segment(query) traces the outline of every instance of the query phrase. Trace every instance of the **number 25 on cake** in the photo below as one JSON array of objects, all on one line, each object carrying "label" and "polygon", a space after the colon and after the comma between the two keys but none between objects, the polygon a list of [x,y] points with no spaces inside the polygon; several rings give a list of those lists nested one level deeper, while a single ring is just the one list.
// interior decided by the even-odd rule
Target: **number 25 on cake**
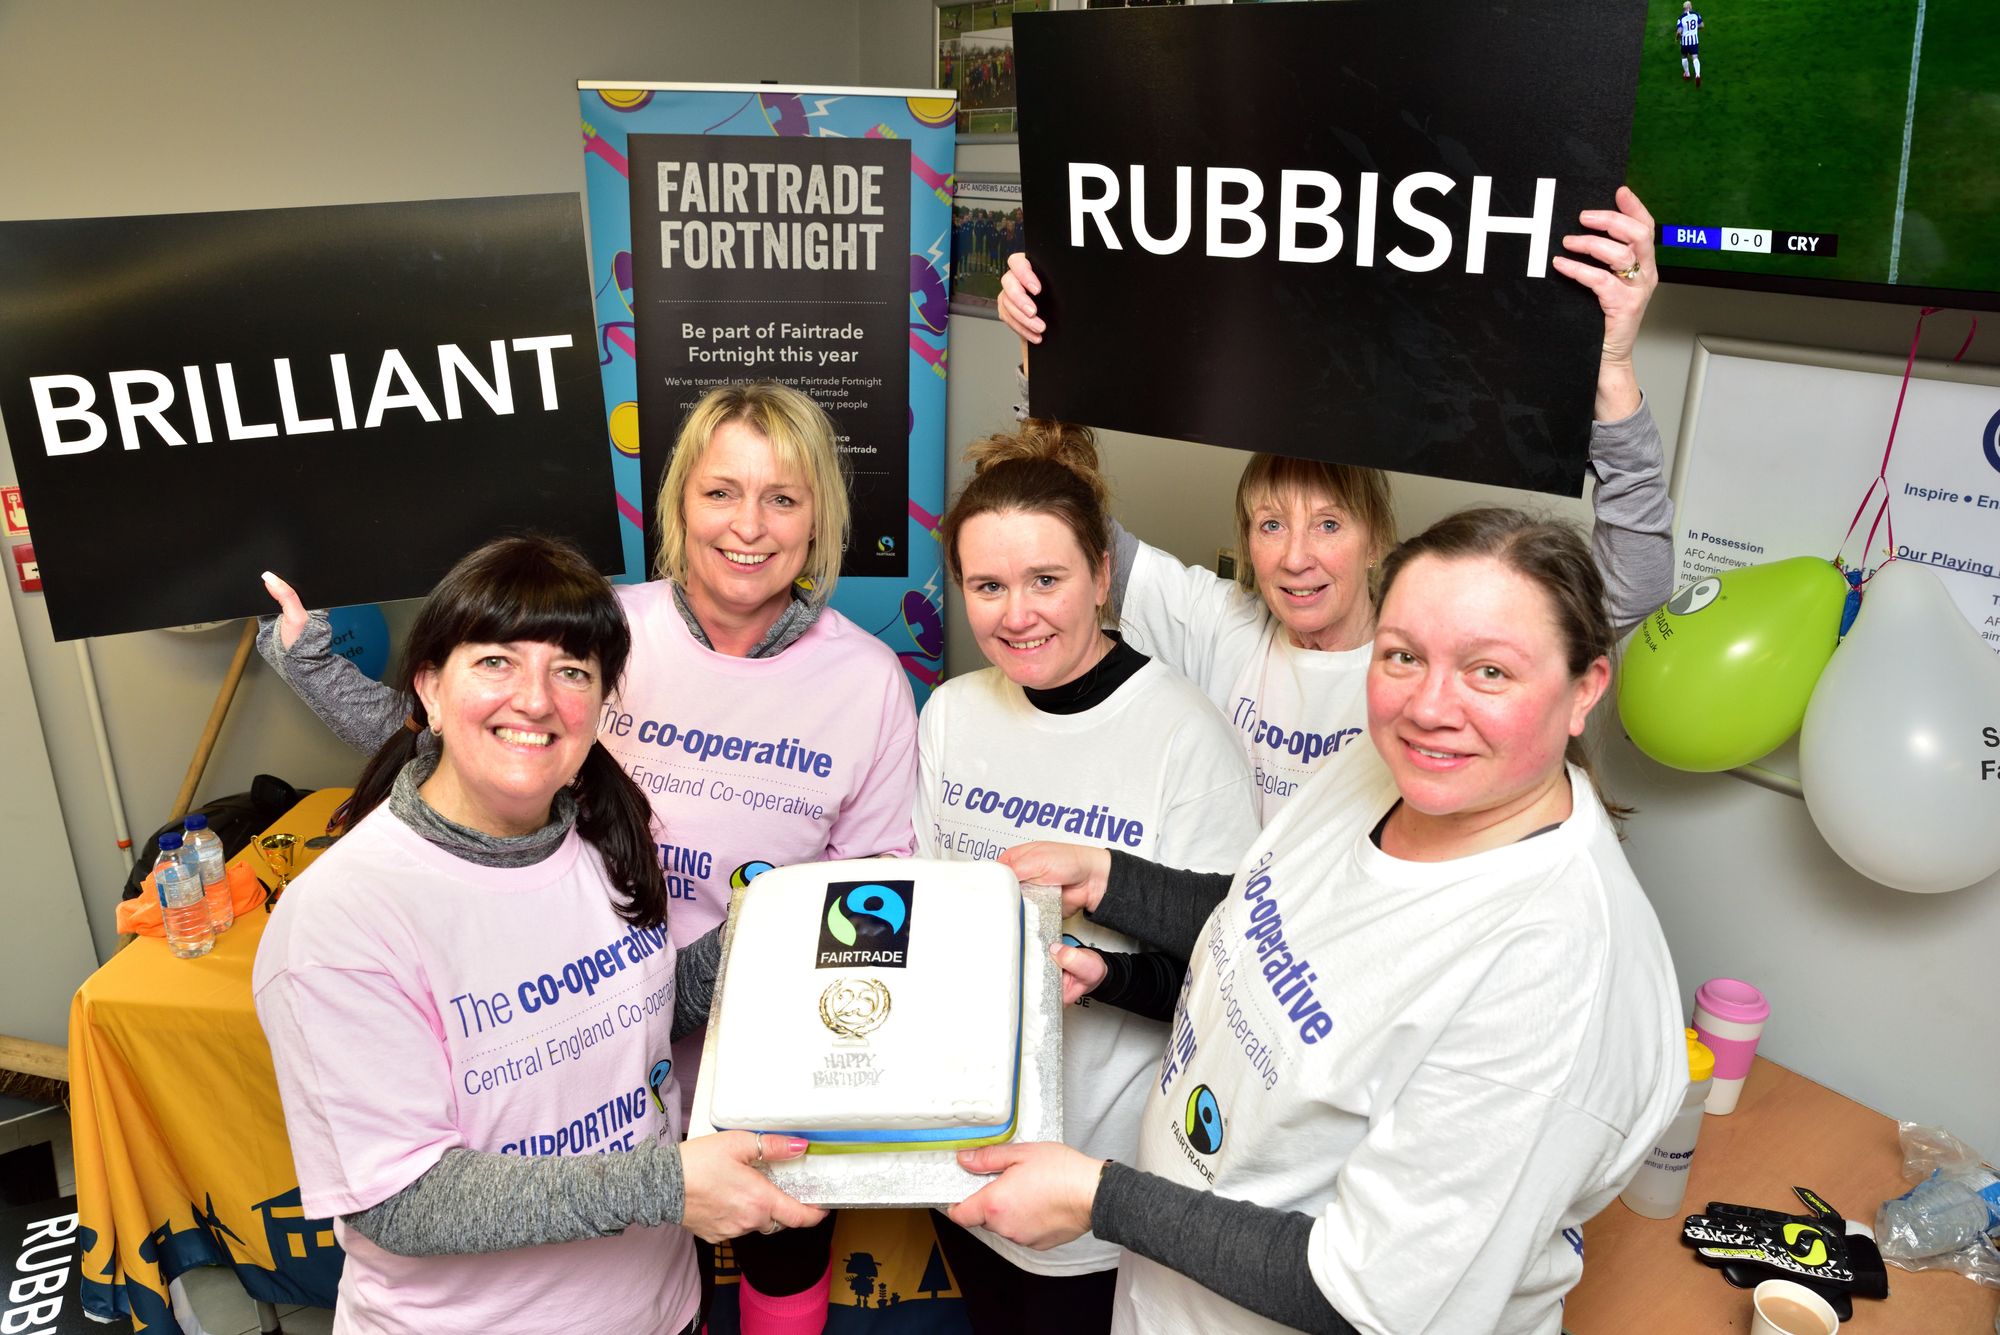
[{"label": "number 25 on cake", "polygon": [[710,1020],[690,1131],[741,1129],[801,1136],[812,1145],[805,1159],[770,1166],[775,1182],[800,1199],[819,1204],[942,1204],[962,1199],[981,1182],[957,1167],[954,1150],[1015,1139],[1060,1140],[1060,980],[1046,947],[1061,929],[1058,892],[1037,887],[1024,891],[1000,864],[895,859],[802,864],[765,872],[736,893],[725,935],[723,968]]}]

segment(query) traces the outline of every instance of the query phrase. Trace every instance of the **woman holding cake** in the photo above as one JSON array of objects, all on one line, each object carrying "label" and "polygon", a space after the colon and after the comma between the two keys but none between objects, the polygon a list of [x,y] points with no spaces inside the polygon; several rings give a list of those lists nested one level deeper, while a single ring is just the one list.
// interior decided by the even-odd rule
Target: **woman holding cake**
[{"label": "woman holding cake", "polygon": [[[1086,430],[1031,424],[1015,434],[988,438],[969,450],[976,473],[946,514],[941,531],[948,569],[963,598],[969,624],[992,668],[948,681],[932,695],[919,721],[921,769],[916,822],[920,855],[991,860],[1016,843],[1048,833],[1064,834],[1176,866],[1220,872],[1232,868],[1258,831],[1247,765],[1226,724],[1192,685],[1103,629],[1101,615],[1110,574],[1110,526],[1093,443]],[[1087,1235],[1049,1251],[1034,1251],[987,1232],[970,1234],[941,1218],[938,1231],[976,1333],[1102,1331],[1108,1324],[1118,1248]],[[1139,1116],[1166,1032],[1158,1020],[1092,1004],[1066,1013],[1064,1028],[1064,1130],[1071,1143],[1095,1158],[1131,1159],[1137,1148]],[[1130,950],[1131,940],[1078,918],[1069,925],[1077,940],[1111,951]]]},{"label": "woman holding cake", "polygon": [[[1396,541],[1388,477],[1376,470],[1259,453],[1244,467],[1235,498],[1239,580],[1233,585],[1117,529],[1110,599],[1134,645],[1188,676],[1234,724],[1252,765],[1262,821],[1268,823],[1313,773],[1363,753],[1364,689],[1373,623],[1370,580],[1380,558]],[[1619,189],[1615,209],[1585,211],[1580,221],[1593,232],[1564,238],[1566,248],[1605,267],[1556,256],[1555,269],[1592,290],[1602,308],[1604,332],[1591,441],[1593,553],[1608,586],[1612,624],[1622,634],[1672,593],[1672,505],[1666,490],[1661,440],[1636,380],[1631,355],[1658,274],[1653,261],[1653,219],[1629,189]],[[1003,282],[998,311],[1022,341],[1022,363],[1046,330],[1033,298],[1042,288],[1024,254],[1015,254]]]},{"label": "woman holding cake", "polygon": [[1063,952],[1075,983],[1173,1018],[1173,1033],[1148,1092],[1137,1164],[1107,1163],[1058,1145],[997,1146],[960,1156],[969,1171],[1001,1174],[951,1215],[1032,1246],[1056,1245],[1087,1228],[1123,1246],[1115,1330],[1553,1331],[1582,1260],[1565,1236],[1610,1200],[1638,1168],[1686,1086],[1677,989],[1665,943],[1578,745],[1590,712],[1609,685],[1612,642],[1600,578],[1574,532],[1507,510],[1478,510],[1445,519],[1386,557],[1366,697],[1373,762],[1324,770],[1262,833],[1231,878],[1180,872],[1100,849],[1031,844],[1005,857],[1022,879],[1065,885],[1065,905],[1190,961],[1182,986],[1134,986],[1087,951]]},{"label": "woman holding cake", "polygon": [[599,713],[625,667],[632,639],[613,588],[569,545],[519,537],[485,545],[447,573],[417,616],[401,662],[409,719],[375,753],[342,815],[346,831],[275,909],[253,967],[254,1000],[272,1050],[305,1211],[332,1218],[346,1257],[337,1305],[339,1328],[394,1332],[606,1330],[675,1334],[695,1327],[700,1289],[691,1234],[714,1240],[777,1225],[811,1227],[823,1214],[782,1194],[753,1165],[803,1153],[805,1141],[732,1132],[681,1142],[681,1100],[667,1061],[671,1039],[700,1025],[715,970],[714,933],[696,951],[676,951],[646,798],[596,737]]},{"label": "woman holding cake", "polygon": [[[617,589],[632,630],[631,669],[595,725],[603,749],[640,785],[658,821],[656,852],[674,907],[668,930],[682,949],[722,922],[732,887],[764,866],[911,852],[910,814],[916,777],[915,710],[901,666],[887,647],[829,606],[849,525],[848,492],[830,421],[807,396],[772,382],[723,385],[708,392],[688,413],[656,502],[662,537],[655,581]],[[267,620],[258,643],[263,656],[338,736],[370,750],[405,726],[409,702],[331,652],[327,620],[309,616],[289,585],[265,577],[283,615]],[[736,1252],[748,1280],[740,1290],[746,1332],[821,1328],[829,1279],[830,1222],[815,1231],[748,1240]],[[695,1033],[675,1046],[673,1072],[684,1093],[692,1091],[702,1037]]]}]

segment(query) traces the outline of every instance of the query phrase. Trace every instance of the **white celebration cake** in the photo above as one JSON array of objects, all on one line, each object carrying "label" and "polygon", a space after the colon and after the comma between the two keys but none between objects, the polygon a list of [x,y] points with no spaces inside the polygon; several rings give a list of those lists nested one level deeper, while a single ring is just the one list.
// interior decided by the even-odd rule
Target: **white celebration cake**
[{"label": "white celebration cake", "polygon": [[820,1152],[959,1148],[1009,1139],[1015,1123],[1021,1053],[1023,898],[1014,874],[998,864],[877,858],[859,862],[806,864],[763,872],[741,894],[717,1007],[709,1113],[716,1128],[783,1132],[804,1137]]}]

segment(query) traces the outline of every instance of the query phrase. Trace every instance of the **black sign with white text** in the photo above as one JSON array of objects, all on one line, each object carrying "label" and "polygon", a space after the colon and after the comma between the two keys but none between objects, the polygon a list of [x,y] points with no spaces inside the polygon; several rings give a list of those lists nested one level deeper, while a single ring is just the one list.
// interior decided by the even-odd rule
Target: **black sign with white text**
[{"label": "black sign with white text", "polygon": [[[900,139],[635,134],[629,137],[637,377],[643,495],[656,496],[685,414],[709,388],[731,381],[770,378],[801,390],[827,411],[851,475],[852,537],[841,568],[844,575],[904,577],[908,558],[896,540],[908,525],[910,241],[910,146]],[[656,508],[648,505],[646,553],[651,561],[660,544]]]},{"label": "black sign with white text", "polygon": [[1549,265],[1585,207],[1610,208],[1623,177],[1645,0],[1347,0],[1330,3],[1017,14],[1024,193],[1048,333],[1031,364],[1034,413],[1110,428],[1569,495],[1581,494],[1603,322],[1593,296]]},{"label": "black sign with white text", "polygon": [[312,607],[420,596],[469,549],[503,532],[533,529],[572,539],[608,574],[622,565],[579,203],[573,194],[218,213],[0,223],[0,406],[23,494],[34,510],[36,551],[58,640],[272,611],[258,574],[268,568],[288,578]]}]

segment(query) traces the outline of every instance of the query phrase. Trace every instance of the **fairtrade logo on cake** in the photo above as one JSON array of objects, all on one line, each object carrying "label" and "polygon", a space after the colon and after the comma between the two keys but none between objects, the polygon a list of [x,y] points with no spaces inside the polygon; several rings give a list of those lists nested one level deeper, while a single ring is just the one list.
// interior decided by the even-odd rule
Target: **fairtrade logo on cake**
[{"label": "fairtrade logo on cake", "polygon": [[914,896],[914,882],[906,880],[831,883],[827,888],[816,957],[816,968],[861,967],[907,968],[909,928]]}]

